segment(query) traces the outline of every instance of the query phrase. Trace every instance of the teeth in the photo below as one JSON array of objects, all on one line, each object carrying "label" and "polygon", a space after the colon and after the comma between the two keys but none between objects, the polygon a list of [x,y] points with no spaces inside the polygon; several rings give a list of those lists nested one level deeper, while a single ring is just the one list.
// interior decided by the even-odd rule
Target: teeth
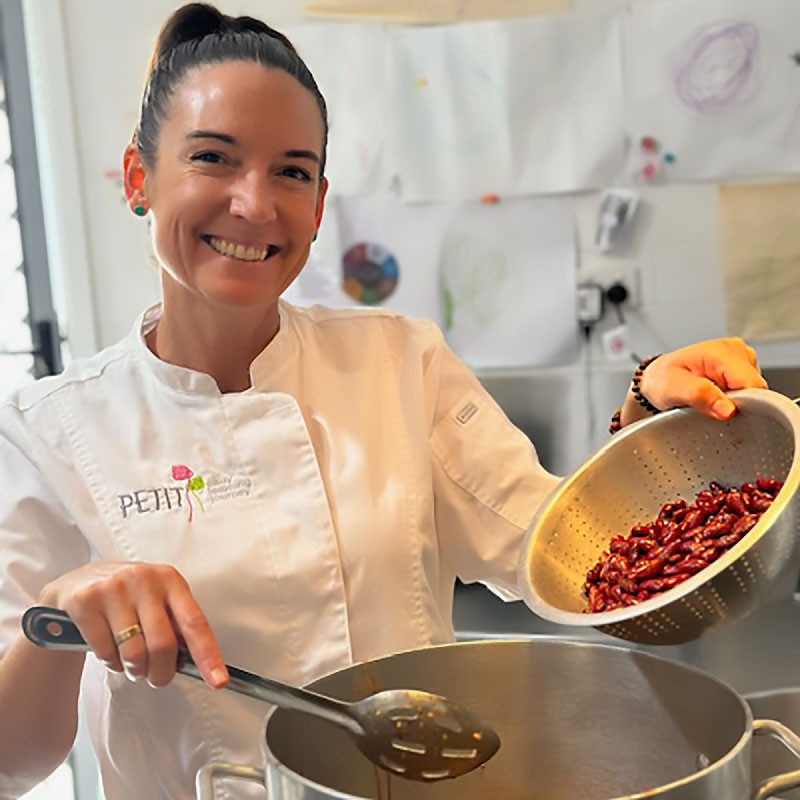
[{"label": "teeth", "polygon": [[262,261],[266,259],[270,251],[270,247],[246,247],[221,239],[214,237],[209,237],[208,242],[216,251],[224,255],[246,261]]}]

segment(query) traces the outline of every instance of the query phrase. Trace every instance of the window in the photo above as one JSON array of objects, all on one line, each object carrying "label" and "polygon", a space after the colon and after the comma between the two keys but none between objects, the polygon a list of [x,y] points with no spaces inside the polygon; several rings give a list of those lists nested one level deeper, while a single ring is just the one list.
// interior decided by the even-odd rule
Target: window
[{"label": "window", "polygon": [[[15,388],[40,376],[57,372],[61,367],[60,345],[52,299],[46,253],[23,26],[22,0],[0,0],[0,397],[5,396]],[[74,754],[46,780],[25,796],[25,800],[77,800],[75,760]],[[97,796],[96,781],[80,795],[87,800]]]},{"label": "window", "polygon": [[59,371],[61,367],[60,343],[51,292],[46,250],[23,27],[22,0],[0,0],[0,152],[0,396],[5,396],[16,387],[37,377]]}]

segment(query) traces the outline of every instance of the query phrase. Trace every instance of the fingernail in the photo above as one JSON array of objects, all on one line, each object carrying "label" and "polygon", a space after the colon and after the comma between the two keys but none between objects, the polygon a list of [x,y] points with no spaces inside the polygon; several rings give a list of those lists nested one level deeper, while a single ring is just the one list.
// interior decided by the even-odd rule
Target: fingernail
[{"label": "fingernail", "polygon": [[220,668],[214,668],[210,674],[211,680],[214,685],[218,686],[226,682],[227,678],[226,671]]},{"label": "fingernail", "polygon": [[133,674],[132,669],[133,669],[133,665],[123,662],[123,670],[125,675],[129,681],[133,682],[137,682],[137,677]]},{"label": "fingernail", "polygon": [[728,397],[723,397],[714,402],[711,409],[715,415],[723,419],[729,419],[736,411],[736,406]]}]

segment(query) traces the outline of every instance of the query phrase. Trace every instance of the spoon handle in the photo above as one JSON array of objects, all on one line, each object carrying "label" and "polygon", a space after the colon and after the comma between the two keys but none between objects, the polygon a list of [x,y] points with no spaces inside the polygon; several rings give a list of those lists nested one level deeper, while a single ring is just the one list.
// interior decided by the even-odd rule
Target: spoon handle
[{"label": "spoon handle", "polygon": [[[363,733],[361,726],[350,714],[348,704],[307,690],[295,687],[255,674],[234,666],[225,664],[231,679],[225,688],[284,708],[289,708],[324,718],[357,734]],[[77,626],[65,611],[43,606],[35,606],[27,610],[23,616],[22,625],[25,636],[34,644],[45,649],[91,652],[90,648],[83,638]],[[188,651],[179,648],[176,668],[179,673],[204,681],[203,677]]]}]

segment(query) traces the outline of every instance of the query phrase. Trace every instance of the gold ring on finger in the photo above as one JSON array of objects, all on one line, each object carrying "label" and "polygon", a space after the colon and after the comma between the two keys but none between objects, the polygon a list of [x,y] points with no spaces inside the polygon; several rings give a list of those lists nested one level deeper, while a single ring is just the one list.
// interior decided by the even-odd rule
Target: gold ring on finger
[{"label": "gold ring on finger", "polygon": [[114,640],[116,645],[118,646],[136,636],[144,634],[139,622],[125,628],[114,634]]}]

